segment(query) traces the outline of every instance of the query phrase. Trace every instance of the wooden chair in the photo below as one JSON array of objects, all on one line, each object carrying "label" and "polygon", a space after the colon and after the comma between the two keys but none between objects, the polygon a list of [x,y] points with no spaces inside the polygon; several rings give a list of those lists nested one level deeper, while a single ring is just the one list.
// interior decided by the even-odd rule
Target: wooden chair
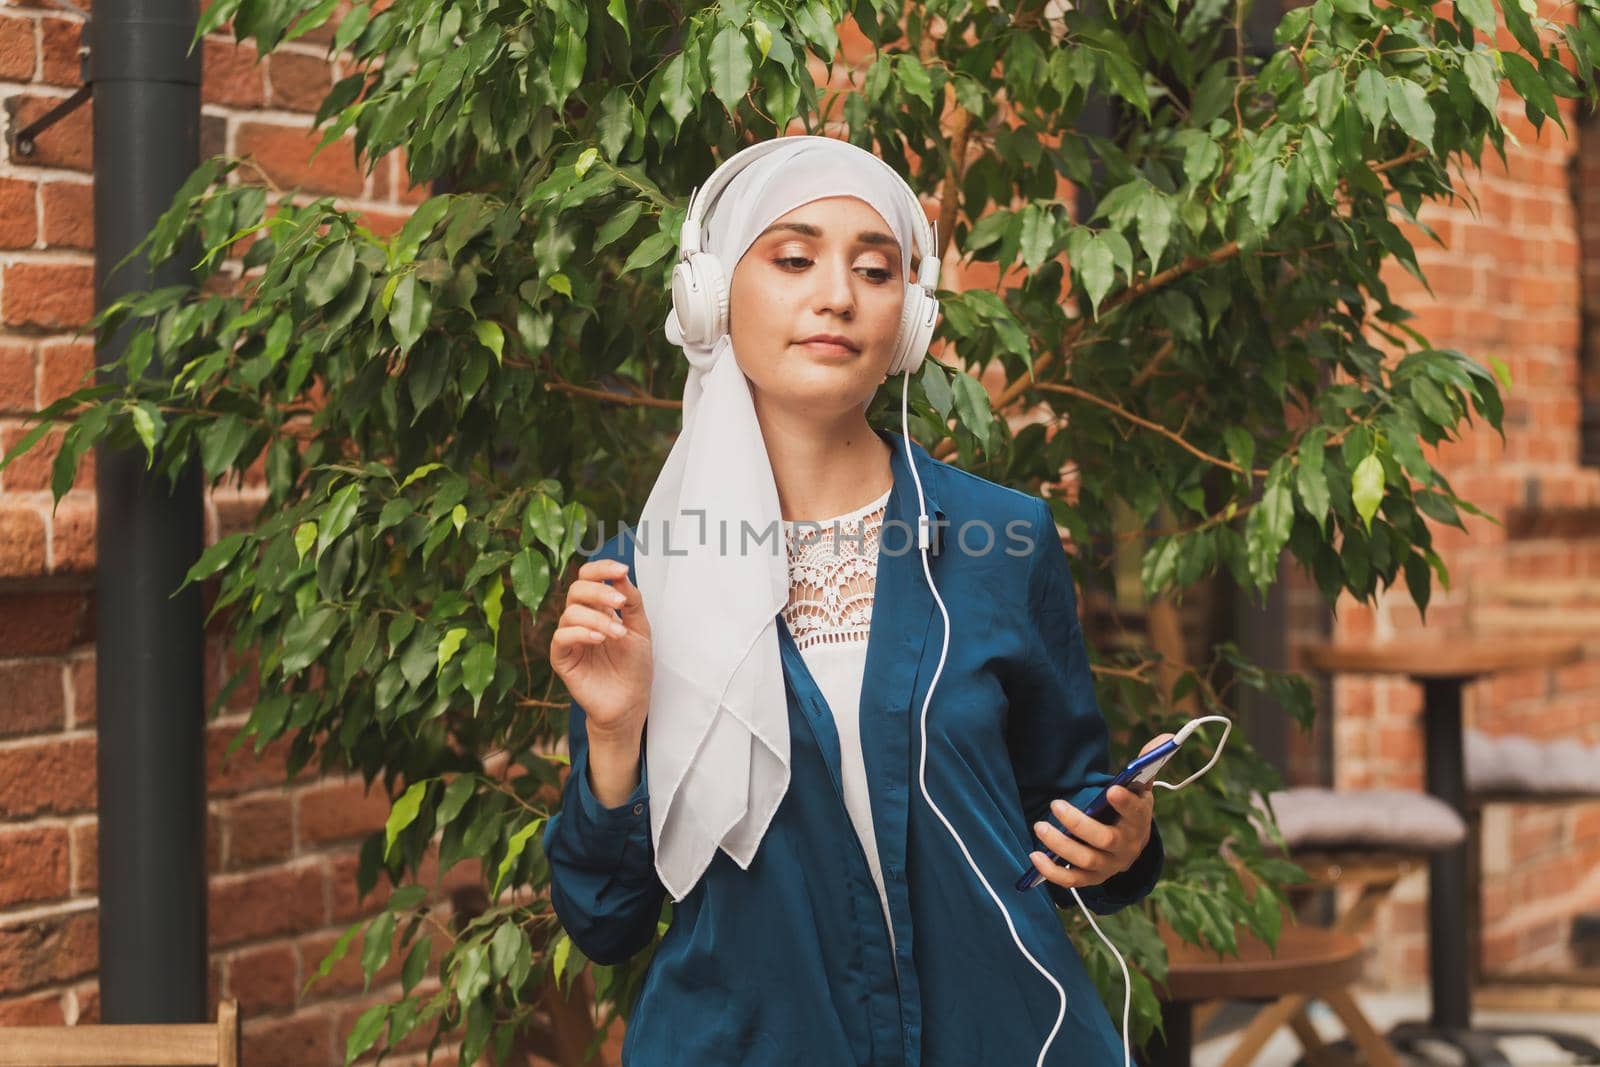
[{"label": "wooden chair", "polygon": [[240,1057],[237,1000],[230,998],[219,1001],[215,1023],[131,1024],[91,1024],[79,1026],[0,1027],[0,1067],[224,1067],[238,1067]]},{"label": "wooden chair", "polygon": [[[1242,932],[1239,958],[1216,956],[1169,939],[1170,997],[1188,1006],[1176,1022],[1197,1033],[1225,999],[1265,1001],[1228,1051],[1223,1067],[1247,1067],[1281,1026],[1290,1026],[1313,1065],[1340,1062],[1340,1046],[1354,1047],[1370,1067],[1392,1067],[1399,1061],[1393,1048],[1364,1015],[1349,989],[1362,975],[1363,938],[1378,908],[1405,875],[1426,868],[1428,849],[1461,841],[1467,832],[1464,823],[1448,806],[1425,794],[1387,790],[1340,790],[1306,787],[1274,792],[1269,800],[1289,851],[1284,855],[1308,872],[1308,881],[1294,890],[1298,896],[1319,889],[1353,888],[1356,896],[1329,927],[1285,924],[1276,953]],[[1306,1010],[1314,999],[1324,1001],[1342,1021],[1347,1037],[1329,1046],[1315,1029]],[[1235,863],[1248,887],[1253,879]]]}]

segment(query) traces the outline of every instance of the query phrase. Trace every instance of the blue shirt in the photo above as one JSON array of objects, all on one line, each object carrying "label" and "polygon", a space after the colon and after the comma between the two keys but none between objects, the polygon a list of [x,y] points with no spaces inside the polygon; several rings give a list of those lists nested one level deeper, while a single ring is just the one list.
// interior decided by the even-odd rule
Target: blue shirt
[{"label": "blue shirt", "polygon": [[[893,920],[894,947],[863,848],[844,807],[838,737],[830,711],[779,615],[791,737],[791,782],[747,871],[719,849],[697,885],[674,906],[654,873],[647,773],[624,803],[604,808],[588,783],[585,712],[573,702],[563,804],[544,829],[552,905],[575,944],[596,963],[619,964],[652,944],[666,903],[671,913],[628,1019],[622,1057],[627,1067],[958,1067],[1032,1065],[1057,1018],[1059,995],[1020,953],[993,902],[920,787],[922,704],[943,643],[943,619],[926,583],[916,542],[917,496],[899,433],[876,431],[892,448],[893,486],[884,517],[860,708],[860,729],[876,842]],[[1046,502],[939,461],[911,442],[936,540],[929,567],[950,617],[949,650],[927,715],[926,787],[1006,907],[1021,939],[1067,992],[1066,1012],[1045,1063],[1077,1066],[1122,1064],[1122,1040],[1055,909],[1078,907],[1070,891],[1050,883],[1023,893],[1013,885],[1039,843],[1032,828],[1058,796],[1081,809],[1110,778],[1107,726],[1096,699],[1068,563]],[[1134,866],[1080,893],[1091,910],[1103,915],[1143,899],[1161,876],[1165,853],[1155,825]],[[622,559],[633,579],[633,537],[625,527],[592,557]]]}]

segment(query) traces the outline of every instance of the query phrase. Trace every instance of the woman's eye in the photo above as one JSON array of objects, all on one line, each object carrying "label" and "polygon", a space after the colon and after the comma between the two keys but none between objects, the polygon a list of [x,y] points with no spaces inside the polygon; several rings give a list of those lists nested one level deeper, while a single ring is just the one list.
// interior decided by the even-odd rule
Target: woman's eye
[{"label": "woman's eye", "polygon": [[[874,267],[860,268],[866,272],[875,284],[882,284],[890,280],[894,276],[888,268]],[[773,261],[782,266],[794,265],[794,269],[800,269],[805,265],[809,265],[812,261],[806,257],[791,256],[779,258]]]}]

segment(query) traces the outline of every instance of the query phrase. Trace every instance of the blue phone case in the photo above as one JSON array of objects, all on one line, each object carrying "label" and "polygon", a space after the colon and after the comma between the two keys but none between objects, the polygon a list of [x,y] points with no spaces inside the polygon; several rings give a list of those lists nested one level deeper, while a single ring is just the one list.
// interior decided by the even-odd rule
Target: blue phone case
[{"label": "blue phone case", "polygon": [[[1109,790],[1113,785],[1122,785],[1136,792],[1142,787],[1147,789],[1178,746],[1174,740],[1169,740],[1134,759],[1081,810],[1089,816],[1109,825],[1117,821],[1121,815],[1110,803],[1108,798]],[[1016,884],[1018,891],[1026,891],[1044,883],[1045,879],[1030,860],[1025,860],[1025,867]],[[1080,840],[1064,827],[1053,813],[1048,816],[1055,827],[1074,840]],[[1040,844],[1040,849],[1055,859],[1058,865],[1065,865],[1061,859]]]}]

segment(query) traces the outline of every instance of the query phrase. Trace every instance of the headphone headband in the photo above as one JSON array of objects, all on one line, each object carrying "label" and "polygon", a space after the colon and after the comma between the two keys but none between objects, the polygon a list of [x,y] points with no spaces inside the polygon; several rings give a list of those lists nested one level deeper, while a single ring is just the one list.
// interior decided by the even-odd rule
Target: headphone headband
[{"label": "headphone headband", "polygon": [[689,207],[680,230],[679,259],[686,262],[693,255],[702,251],[703,217],[707,209],[740,171],[763,156],[796,140],[806,139],[835,141],[860,151],[891,174],[912,204],[913,246],[911,260],[916,264],[917,284],[931,294],[937,286],[940,264],[937,255],[936,230],[931,227],[917,195],[902,175],[874,153],[836,138],[824,138],[817,135],[795,135],[768,139],[748,146],[735,153],[716,168],[703,184],[692,191]]}]

